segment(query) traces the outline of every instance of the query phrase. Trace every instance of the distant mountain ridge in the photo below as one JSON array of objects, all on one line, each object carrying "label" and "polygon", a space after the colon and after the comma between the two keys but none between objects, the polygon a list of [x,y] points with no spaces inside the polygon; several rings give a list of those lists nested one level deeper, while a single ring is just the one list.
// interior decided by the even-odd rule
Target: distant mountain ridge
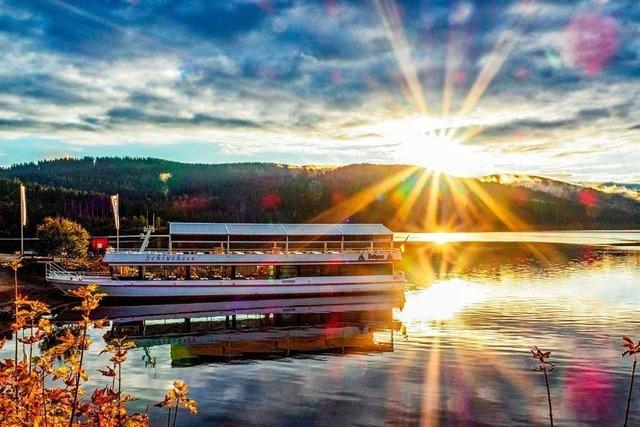
[{"label": "distant mountain ridge", "polygon": [[640,202],[630,193],[610,190],[612,185],[577,185],[540,177],[508,174],[471,178],[451,178],[436,176],[423,169],[402,165],[357,164],[339,167],[302,167],[268,163],[215,164],[188,164],[151,158],[86,158],[78,159],[58,159],[18,165],[0,169],[0,225],[3,235],[15,235],[18,229],[17,181],[28,184],[30,228],[34,227],[45,215],[61,215],[76,219],[96,233],[113,231],[108,194],[120,193],[123,228],[138,232],[153,212],[160,217],[163,224],[168,220],[248,222],[343,222],[382,222],[398,231],[431,231],[435,230],[480,231],[519,229],[609,229],[638,228],[640,217]]}]

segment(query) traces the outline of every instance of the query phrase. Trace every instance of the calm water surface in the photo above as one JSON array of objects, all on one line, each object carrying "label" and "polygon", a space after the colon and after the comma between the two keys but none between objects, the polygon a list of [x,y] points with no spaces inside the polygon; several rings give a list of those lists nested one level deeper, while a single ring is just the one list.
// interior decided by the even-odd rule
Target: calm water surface
[{"label": "calm water surface", "polygon": [[[534,345],[550,350],[557,367],[550,375],[555,418],[560,425],[622,425],[631,360],[621,359],[620,335],[627,334],[640,338],[640,253],[626,248],[503,242],[464,242],[441,244],[408,243],[403,268],[412,281],[402,298],[377,296],[132,307],[104,307],[101,313],[115,320],[107,330],[91,332],[95,343],[86,360],[96,385],[101,383],[96,369],[106,365],[107,357],[98,355],[106,334],[139,336],[126,364],[125,389],[141,399],[133,404],[138,411],[161,399],[173,379],[185,380],[199,406],[200,414],[177,419],[180,425],[244,424],[267,425],[416,425],[518,425],[545,424],[548,419],[544,380],[530,356],[529,348]],[[164,422],[166,414],[155,407],[149,411],[154,425]],[[631,408],[634,424],[640,423],[640,395]],[[188,333],[182,317],[192,317]],[[146,318],[145,337],[138,322]]]},{"label": "calm water surface", "polygon": [[519,232],[461,232],[441,233],[437,232],[427,233],[395,233],[395,241],[403,241],[407,238],[409,242],[432,242],[436,243],[455,242],[516,242],[539,243],[593,245],[612,244],[618,245],[631,244],[637,244],[640,240],[640,230],[593,230],[583,231],[578,230],[574,231],[541,231]]}]

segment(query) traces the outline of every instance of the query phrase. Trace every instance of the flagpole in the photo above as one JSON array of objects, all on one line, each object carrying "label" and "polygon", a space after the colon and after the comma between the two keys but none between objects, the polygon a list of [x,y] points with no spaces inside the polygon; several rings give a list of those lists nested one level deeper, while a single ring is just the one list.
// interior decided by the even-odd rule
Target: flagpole
[{"label": "flagpole", "polygon": [[116,194],[116,207],[115,211],[116,219],[115,217],[116,227],[116,250],[119,251],[119,230],[120,226],[119,221],[120,223],[119,212],[119,194]]},{"label": "flagpole", "polygon": [[20,204],[20,255],[24,257],[24,227],[26,224],[27,219],[26,206],[26,189],[24,185],[20,184],[19,190]]},{"label": "flagpole", "polygon": [[111,195],[110,198],[112,208],[114,215],[114,220],[116,231],[116,251],[119,251],[119,230],[120,226],[119,215],[119,196],[120,195],[116,194],[115,195]]}]

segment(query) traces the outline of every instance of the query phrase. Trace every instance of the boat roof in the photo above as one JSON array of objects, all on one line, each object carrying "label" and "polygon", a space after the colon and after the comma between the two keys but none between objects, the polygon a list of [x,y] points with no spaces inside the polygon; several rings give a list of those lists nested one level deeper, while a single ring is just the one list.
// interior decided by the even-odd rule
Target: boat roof
[{"label": "boat roof", "polygon": [[268,236],[279,235],[301,236],[318,235],[382,235],[389,236],[394,235],[392,231],[382,224],[321,224],[317,223],[307,224],[244,223],[201,223],[169,222],[169,233],[172,235],[208,235],[212,236],[229,235],[264,235]]}]

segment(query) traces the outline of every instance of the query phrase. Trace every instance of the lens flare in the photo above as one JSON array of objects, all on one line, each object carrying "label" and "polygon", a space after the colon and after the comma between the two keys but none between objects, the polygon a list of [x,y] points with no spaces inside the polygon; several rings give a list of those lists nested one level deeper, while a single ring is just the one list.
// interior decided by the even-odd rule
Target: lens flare
[{"label": "lens flare", "polygon": [[565,30],[565,42],[563,46],[563,59],[570,65],[580,70],[587,76],[597,76],[617,51],[618,39],[618,27],[617,22],[614,18],[591,13],[574,17]]}]

